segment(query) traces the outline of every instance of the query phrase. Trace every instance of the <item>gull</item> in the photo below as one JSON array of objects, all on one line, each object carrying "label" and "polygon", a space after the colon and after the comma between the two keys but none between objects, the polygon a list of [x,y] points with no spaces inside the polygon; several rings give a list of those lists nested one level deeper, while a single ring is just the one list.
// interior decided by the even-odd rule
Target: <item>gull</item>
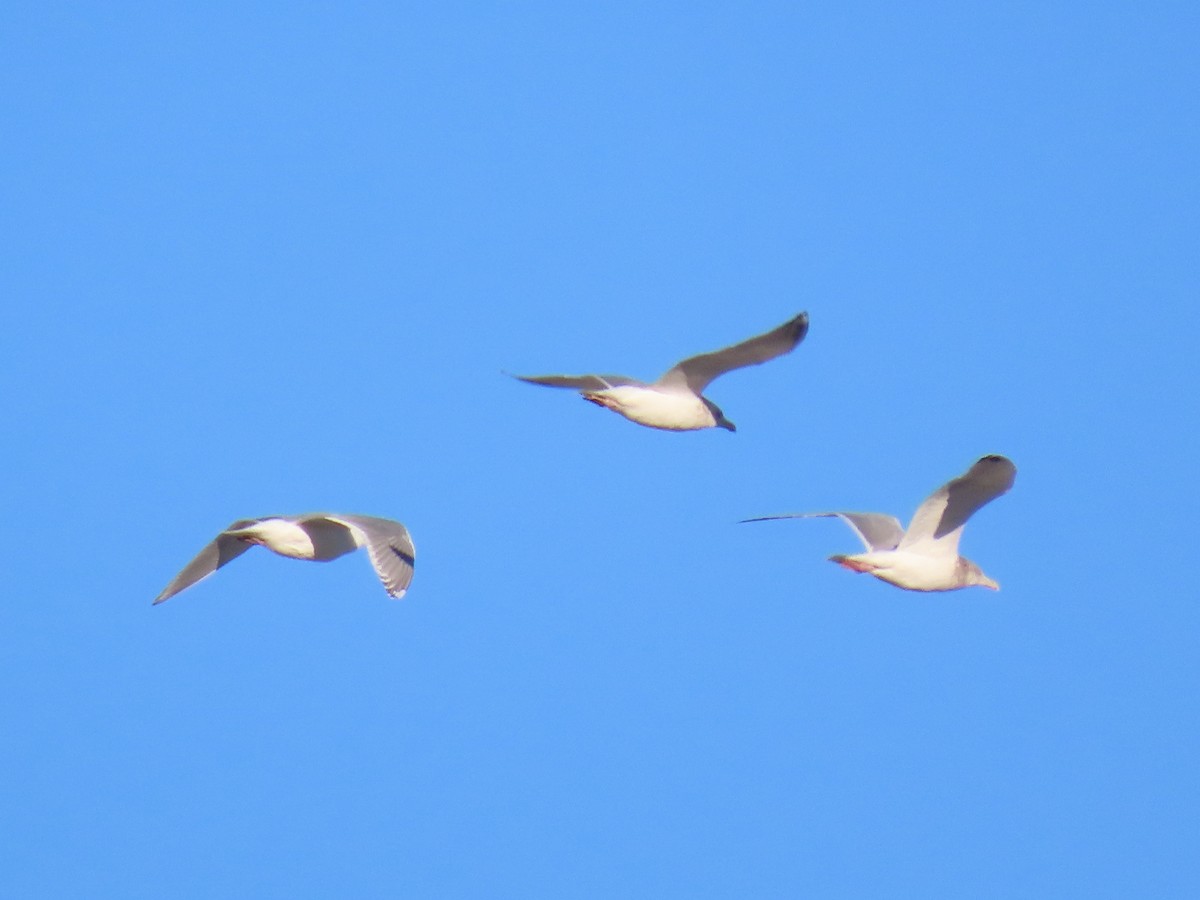
[{"label": "gull", "polygon": [[389,595],[397,599],[403,597],[413,577],[415,550],[407,529],[397,521],[369,516],[328,513],[312,513],[296,516],[274,516],[236,521],[223,531],[196,556],[154,600],[155,604],[161,603],[206,577],[257,544],[285,557],[318,561],[329,561],[365,545],[378,577]]},{"label": "gull", "polygon": [[789,518],[836,517],[846,522],[866,546],[867,552],[853,555],[834,555],[829,559],[855,572],[865,572],[901,588],[918,591],[947,591],[976,585],[998,590],[998,583],[985,575],[975,563],[958,554],[958,545],[966,522],[979,509],[1011,488],[1015,480],[1016,468],[1008,458],[997,455],[987,455],[978,460],[966,473],[953,479],[932,493],[917,509],[906,531],[894,516],[878,513],[828,512],[776,515],[744,520],[749,522]]},{"label": "gull", "polygon": [[513,376],[523,381],[547,386],[577,389],[587,401],[613,411],[638,424],[670,431],[686,431],[717,427],[736,432],[736,427],[713,402],[702,395],[702,391],[716,378],[734,369],[763,363],[792,351],[805,336],[808,329],[808,313],[801,314],[773,330],[724,349],[691,357],[679,362],[652,384],[617,375],[569,375]]}]

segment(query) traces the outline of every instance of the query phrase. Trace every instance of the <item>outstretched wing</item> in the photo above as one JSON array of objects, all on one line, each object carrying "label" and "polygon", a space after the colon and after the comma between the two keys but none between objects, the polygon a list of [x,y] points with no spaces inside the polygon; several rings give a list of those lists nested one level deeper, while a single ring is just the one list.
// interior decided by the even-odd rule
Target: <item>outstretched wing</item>
[{"label": "outstretched wing", "polygon": [[253,545],[226,532],[253,525],[258,520],[238,520],[232,524],[213,541],[204,547],[200,552],[160,593],[153,602],[159,604],[208,576],[227,563],[241,555]]},{"label": "outstretched wing", "polygon": [[893,516],[875,513],[839,512],[818,512],[810,513],[784,514],[747,519],[741,521],[750,522],[794,518],[836,517],[846,522],[863,543],[868,551],[887,550],[894,550],[900,542],[904,532],[900,522]]},{"label": "outstretched wing", "polygon": [[595,391],[622,386],[644,386],[643,382],[625,376],[588,374],[575,376],[570,375],[510,376],[525,382],[545,386],[567,388],[583,391]]},{"label": "outstretched wing", "polygon": [[324,518],[356,530],[361,536],[377,574],[390,596],[398,600],[404,596],[413,578],[415,561],[415,549],[408,531],[404,525],[394,520],[362,515],[325,514]]},{"label": "outstretched wing", "polygon": [[957,555],[962,530],[968,520],[975,512],[995,498],[1007,492],[1015,482],[1016,466],[1004,456],[990,455],[979,459],[965,474],[953,479],[932,493],[917,509],[900,544],[901,549],[916,548],[925,553],[950,554]]},{"label": "outstretched wing", "polygon": [[712,380],[729,371],[739,368],[763,363],[790,352],[806,335],[809,322],[807,313],[801,313],[788,322],[771,331],[721,350],[695,356],[681,361],[663,375],[656,384],[672,388],[685,388],[699,395]]}]

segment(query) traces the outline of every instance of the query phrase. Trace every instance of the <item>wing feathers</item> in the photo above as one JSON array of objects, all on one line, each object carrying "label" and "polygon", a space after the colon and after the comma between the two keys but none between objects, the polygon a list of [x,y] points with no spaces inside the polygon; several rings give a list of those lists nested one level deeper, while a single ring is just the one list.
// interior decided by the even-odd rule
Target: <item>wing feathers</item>
[{"label": "wing feathers", "polygon": [[868,551],[896,549],[904,533],[900,522],[890,515],[874,513],[836,512],[815,512],[777,515],[753,518],[741,521],[749,522],[791,518],[837,517],[844,521],[855,533],[863,543]]},{"label": "wing feathers", "polygon": [[643,386],[643,382],[625,376],[589,374],[576,376],[568,375],[517,376],[510,376],[527,383],[536,384],[545,386],[566,388],[584,391],[597,391],[620,386]]},{"label": "wing feathers", "polygon": [[253,545],[225,532],[252,525],[255,520],[240,520],[232,524],[213,541],[204,547],[200,552],[163,590],[154,600],[154,604],[161,603],[213,573],[226,564],[241,555]]},{"label": "wing feathers", "polygon": [[362,515],[339,515],[326,516],[332,521],[342,523],[357,530],[361,534],[373,566],[389,595],[396,599],[403,597],[413,578],[415,562],[415,549],[409,533],[404,525],[394,520]]},{"label": "wing feathers", "polygon": [[956,553],[963,528],[972,515],[989,502],[1007,492],[1014,485],[1016,470],[1014,464],[1004,456],[990,455],[980,459],[964,474],[951,480],[931,494],[916,511],[900,546],[905,548],[920,544],[935,544],[940,552]]},{"label": "wing feathers", "polygon": [[679,362],[659,379],[658,384],[671,387],[684,387],[697,394],[701,393],[712,380],[729,371],[739,368],[763,363],[790,352],[806,335],[809,322],[807,313],[801,313],[791,320],[771,331],[726,348],[716,351],[691,357]]}]

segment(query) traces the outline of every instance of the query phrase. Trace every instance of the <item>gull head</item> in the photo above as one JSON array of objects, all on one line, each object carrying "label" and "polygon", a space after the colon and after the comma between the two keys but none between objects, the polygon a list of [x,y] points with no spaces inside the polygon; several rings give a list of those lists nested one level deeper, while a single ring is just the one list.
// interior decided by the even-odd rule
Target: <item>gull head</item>
[{"label": "gull head", "polygon": [[999,591],[1000,587],[996,581],[985,575],[978,565],[971,561],[960,557],[958,563],[960,583],[964,586],[980,586]]},{"label": "gull head", "polygon": [[719,427],[734,432],[737,430],[736,425],[731,421],[727,419],[722,411],[716,404],[704,397],[700,397],[702,402],[711,414],[714,421],[714,427]]}]

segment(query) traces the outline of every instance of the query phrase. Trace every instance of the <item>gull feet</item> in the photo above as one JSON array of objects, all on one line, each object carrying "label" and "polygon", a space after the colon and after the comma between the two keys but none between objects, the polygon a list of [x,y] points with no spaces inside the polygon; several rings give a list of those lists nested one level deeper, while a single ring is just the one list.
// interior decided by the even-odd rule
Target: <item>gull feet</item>
[{"label": "gull feet", "polygon": [[860,573],[869,573],[873,571],[868,565],[858,560],[842,555],[833,555],[829,559],[848,570]]}]

